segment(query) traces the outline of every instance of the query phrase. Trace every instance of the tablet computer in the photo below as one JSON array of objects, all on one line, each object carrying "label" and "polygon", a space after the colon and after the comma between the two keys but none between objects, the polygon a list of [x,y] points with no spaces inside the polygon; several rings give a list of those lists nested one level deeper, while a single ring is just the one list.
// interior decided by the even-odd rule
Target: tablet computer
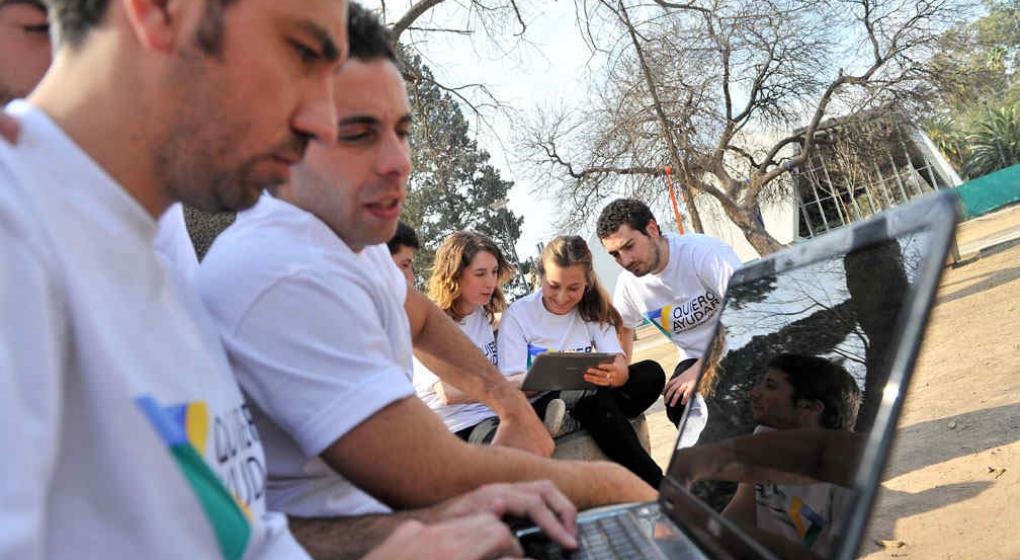
[{"label": "tablet computer", "polygon": [[584,375],[587,370],[600,364],[612,363],[617,354],[607,353],[565,352],[545,352],[537,356],[533,362],[522,384],[522,390],[574,390],[594,388],[599,386],[584,381]]}]

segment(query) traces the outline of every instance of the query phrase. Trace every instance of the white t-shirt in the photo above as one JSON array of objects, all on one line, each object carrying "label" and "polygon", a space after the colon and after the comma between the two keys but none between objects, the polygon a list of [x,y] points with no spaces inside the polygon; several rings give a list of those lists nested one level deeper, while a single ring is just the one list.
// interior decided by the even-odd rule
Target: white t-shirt
[{"label": "white t-shirt", "polygon": [[0,448],[6,451],[0,467],[0,557],[24,559],[61,558],[307,558],[288,532],[284,516],[266,513],[263,450],[217,335],[195,296],[153,253],[156,222],[43,112],[17,100],[6,111],[20,120],[22,129],[16,147],[0,141]]},{"label": "white t-shirt", "polygon": [[557,315],[547,310],[542,301],[542,294],[539,290],[514,302],[501,318],[498,341],[499,369],[506,375],[527,371],[535,357],[547,351],[564,352],[593,352],[616,353],[622,352],[615,330],[610,323],[586,322],[575,308],[565,315]]},{"label": "white t-shirt", "polygon": [[356,254],[323,222],[307,212],[265,193],[254,208],[238,214],[234,223],[219,236],[202,262],[194,282],[202,299],[217,325],[238,379],[250,401],[268,455],[268,500],[272,509],[303,517],[383,513],[391,510],[333,471],[319,456],[331,444],[390,403],[413,395],[410,326],[403,306],[407,293],[406,282],[384,245],[371,246]]},{"label": "white t-shirt", "polygon": [[[413,380],[416,392],[423,402],[440,416],[451,432],[456,432],[475,425],[488,418],[495,417],[496,413],[485,404],[477,402],[473,403],[444,405],[435,390],[435,385],[441,380],[415,357],[413,364]],[[484,354],[494,365],[498,365],[498,356],[493,327],[484,308],[478,307],[475,311],[456,323],[459,328]]]},{"label": "white t-shirt", "polygon": [[190,284],[198,267],[197,255],[187,230],[183,210],[182,203],[175,203],[166,210],[158,221],[158,228],[154,243],[156,253],[169,265],[179,272],[188,284]]},{"label": "white t-shirt", "polygon": [[681,235],[665,234],[669,249],[668,263],[660,274],[649,273],[639,278],[625,269],[619,276],[612,302],[621,314],[625,327],[636,328],[646,320],[651,323],[677,346],[681,359],[700,358],[707,349],[716,325],[728,283],[734,271],[741,266],[741,262],[731,247],[716,238],[698,234]]},{"label": "white t-shirt", "polygon": [[[837,539],[841,536],[853,503],[854,491],[831,483],[821,483],[797,485],[762,483],[755,483],[756,523],[758,527],[801,544],[819,556],[829,557]],[[759,425],[754,433],[762,433],[773,429]]]}]

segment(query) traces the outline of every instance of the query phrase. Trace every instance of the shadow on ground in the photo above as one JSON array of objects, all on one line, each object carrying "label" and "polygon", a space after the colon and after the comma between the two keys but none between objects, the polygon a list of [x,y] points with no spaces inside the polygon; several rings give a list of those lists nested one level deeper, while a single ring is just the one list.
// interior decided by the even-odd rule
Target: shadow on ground
[{"label": "shadow on ground", "polygon": [[974,283],[965,288],[946,294],[940,295],[936,301],[936,305],[943,304],[977,294],[984,291],[996,288],[1007,283],[1020,279],[1020,267],[1012,267],[1003,269],[984,275],[984,279]]},{"label": "shadow on ground", "polygon": [[[928,466],[1020,441],[1020,404],[1011,404],[923,422],[902,428],[898,432],[895,452],[888,468],[882,479],[888,480]],[[932,445],[932,441],[939,441],[940,445]]]},{"label": "shadow on ground", "polygon": [[[867,534],[873,539],[886,540],[893,540],[896,521],[909,517],[935,510],[976,497],[991,487],[994,483],[990,481],[976,481],[938,486],[916,493],[890,490],[884,487],[880,489],[879,502],[875,509],[876,513]],[[858,552],[862,556],[885,548],[871,540],[864,540]]]}]

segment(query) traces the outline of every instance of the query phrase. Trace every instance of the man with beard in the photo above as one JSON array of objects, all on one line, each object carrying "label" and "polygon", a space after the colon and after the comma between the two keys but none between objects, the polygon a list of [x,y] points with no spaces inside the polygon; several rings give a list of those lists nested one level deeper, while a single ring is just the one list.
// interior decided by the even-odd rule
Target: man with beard
[{"label": "man with beard", "polygon": [[[700,360],[706,351],[714,331],[730,277],[741,262],[732,249],[720,240],[701,234],[674,235],[662,233],[650,209],[642,202],[632,199],[616,199],[603,209],[597,223],[597,234],[609,254],[625,269],[618,279],[612,302],[622,316],[626,327],[619,335],[625,351],[630,357],[634,330],[647,320],[672,341],[678,350],[680,361],[663,391],[668,418],[678,425],[687,401],[696,394],[694,385],[700,366]],[[703,400],[699,396],[692,405],[691,418],[703,424],[706,418]],[[681,446],[693,445],[696,436],[680,442]],[[699,430],[684,430],[686,435],[697,434]]]}]

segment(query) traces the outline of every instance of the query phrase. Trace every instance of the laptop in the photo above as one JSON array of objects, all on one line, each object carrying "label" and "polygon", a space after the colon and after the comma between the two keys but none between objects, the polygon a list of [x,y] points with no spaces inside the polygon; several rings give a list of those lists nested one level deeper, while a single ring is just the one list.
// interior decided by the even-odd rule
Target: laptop
[{"label": "laptop", "polygon": [[[674,450],[657,502],[608,507],[579,514],[580,550],[564,553],[533,527],[516,532],[530,558],[641,558],[742,559],[819,558],[847,560],[856,557],[890,450],[911,374],[958,220],[957,196],[944,190],[745,265],[731,279],[712,348],[717,358],[699,374],[710,378],[706,423],[687,422],[687,411],[681,421],[678,439],[695,438],[695,447]],[[842,430],[798,430],[764,420],[760,384],[773,361],[789,355],[822,358],[841,367],[857,387],[857,413]],[[744,476],[764,477],[742,481],[721,469],[691,483],[690,467],[721,449],[741,450]],[[791,454],[784,446],[790,442],[806,450]],[[762,442],[785,442],[761,453]],[[777,475],[775,463],[787,463]],[[751,406],[752,389],[759,395]]]}]

